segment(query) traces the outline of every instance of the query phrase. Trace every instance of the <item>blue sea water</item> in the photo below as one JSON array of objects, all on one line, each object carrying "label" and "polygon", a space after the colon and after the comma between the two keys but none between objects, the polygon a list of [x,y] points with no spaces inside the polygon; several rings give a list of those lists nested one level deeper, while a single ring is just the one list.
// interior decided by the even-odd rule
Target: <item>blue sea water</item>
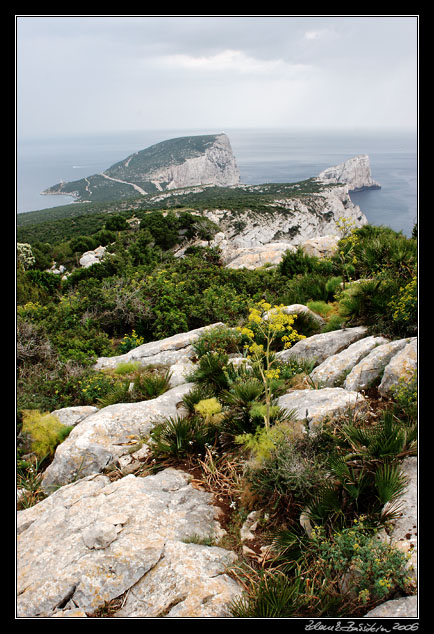
[{"label": "blue sea water", "polygon": [[[418,158],[416,133],[405,132],[353,131],[318,131],[226,129],[241,175],[241,182],[251,184],[294,182],[315,176],[328,167],[338,164],[358,154],[369,154],[373,179],[381,183],[381,189],[364,191],[351,194],[352,201],[359,206],[371,224],[388,226],[409,236],[418,216]],[[218,133],[224,130],[147,130],[68,137],[20,140],[17,144],[17,213],[74,203],[71,197],[58,195],[42,196],[40,191],[61,181],[73,181],[102,171],[132,153],[164,140],[186,135]]]}]

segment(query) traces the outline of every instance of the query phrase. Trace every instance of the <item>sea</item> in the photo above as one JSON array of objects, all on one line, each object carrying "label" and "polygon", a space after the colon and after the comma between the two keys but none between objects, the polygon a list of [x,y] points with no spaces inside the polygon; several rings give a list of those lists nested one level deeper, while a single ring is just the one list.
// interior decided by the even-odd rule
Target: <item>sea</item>
[{"label": "sea", "polygon": [[73,197],[60,195],[40,195],[43,190],[62,181],[73,181],[101,172],[131,154],[164,140],[188,135],[227,133],[240,173],[242,183],[253,184],[295,182],[316,176],[324,169],[341,163],[358,154],[369,154],[372,178],[381,184],[381,189],[367,190],[351,194],[352,201],[359,206],[370,224],[387,226],[409,237],[418,218],[418,141],[416,132],[404,131],[356,131],[331,130],[309,131],[286,129],[217,129],[173,130],[168,129],[98,133],[71,136],[18,139],[16,146],[16,210],[17,214],[74,203]]}]

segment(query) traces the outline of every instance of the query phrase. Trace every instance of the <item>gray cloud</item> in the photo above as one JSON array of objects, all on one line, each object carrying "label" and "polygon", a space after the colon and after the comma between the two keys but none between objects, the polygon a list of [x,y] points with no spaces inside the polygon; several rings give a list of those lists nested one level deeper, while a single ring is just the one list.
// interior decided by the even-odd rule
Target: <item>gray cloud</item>
[{"label": "gray cloud", "polygon": [[184,128],[277,127],[415,127],[417,111],[417,16],[107,16],[17,16],[17,98],[18,132],[23,136],[111,130]]}]

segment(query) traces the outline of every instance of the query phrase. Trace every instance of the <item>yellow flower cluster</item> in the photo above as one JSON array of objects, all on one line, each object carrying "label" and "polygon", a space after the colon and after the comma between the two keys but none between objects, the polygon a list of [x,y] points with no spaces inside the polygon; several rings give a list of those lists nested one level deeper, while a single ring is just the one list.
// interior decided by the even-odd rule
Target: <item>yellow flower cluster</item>
[{"label": "yellow flower cluster", "polygon": [[398,297],[393,298],[389,305],[393,312],[393,317],[394,321],[409,321],[416,316],[415,315],[417,306],[417,275],[404,287],[401,286]]},{"label": "yellow flower cluster", "polygon": [[280,369],[278,368],[274,369],[270,369],[266,370],[264,374],[265,374],[266,378],[271,380],[274,379],[279,379],[280,375]]}]

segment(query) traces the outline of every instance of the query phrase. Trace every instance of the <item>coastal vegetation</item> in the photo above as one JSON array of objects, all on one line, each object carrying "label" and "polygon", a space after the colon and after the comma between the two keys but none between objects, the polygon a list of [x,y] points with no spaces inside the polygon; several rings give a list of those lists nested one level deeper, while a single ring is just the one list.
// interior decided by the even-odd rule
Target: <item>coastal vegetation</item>
[{"label": "coastal vegetation", "polygon": [[[208,188],[199,194],[176,197],[175,207],[161,202],[122,209],[118,204],[105,211],[96,206],[91,214],[73,215],[79,207],[72,204],[70,218],[46,220],[42,212],[35,212],[35,222],[19,221],[17,261],[17,458],[19,487],[26,491],[19,509],[43,499],[39,478],[69,429],[58,430],[48,413],[72,405],[91,405],[100,408],[110,404],[151,399],[169,389],[170,373],[160,368],[142,368],[132,361],[110,371],[93,369],[97,357],[123,354],[139,345],[219,322],[225,324],[202,335],[194,344],[196,366],[190,377],[195,386],[184,398],[187,416],[168,419],[152,428],[149,439],[148,474],[170,465],[186,469],[224,501],[227,546],[239,551],[241,563],[230,573],[244,585],[246,595],[231,606],[232,615],[241,618],[359,616],[396,593],[411,594],[413,589],[405,554],[377,540],[374,535],[393,519],[405,483],[400,470],[400,459],[417,452],[417,380],[402,386],[389,401],[378,397],[375,384],[370,389],[375,412],[370,417],[346,415],[315,433],[297,433],[291,423],[293,414],[276,406],[277,397],[290,388],[308,384],[311,366],[296,361],[278,362],[275,353],[312,334],[348,326],[367,325],[369,333],[394,339],[417,336],[417,241],[383,226],[343,227],[336,255],[322,259],[288,251],[278,266],[250,270],[225,268],[219,249],[202,246],[187,247],[183,258],[175,258],[173,250],[195,238],[209,241],[219,228],[199,212],[206,208],[252,209],[261,214],[281,188],[300,192],[300,186],[262,186],[262,193],[245,188]],[[262,511],[253,559],[245,557],[235,534],[249,513],[259,507]],[[325,319],[322,327],[307,316],[286,316],[281,307],[303,303]],[[106,258],[86,269],[78,265],[82,252],[106,245]],[[249,365],[237,367],[230,362],[233,353],[242,353]],[[69,271],[65,277],[48,271],[54,261]],[[305,511],[312,530],[300,527],[299,516]],[[314,182],[304,184],[306,197]]]}]

